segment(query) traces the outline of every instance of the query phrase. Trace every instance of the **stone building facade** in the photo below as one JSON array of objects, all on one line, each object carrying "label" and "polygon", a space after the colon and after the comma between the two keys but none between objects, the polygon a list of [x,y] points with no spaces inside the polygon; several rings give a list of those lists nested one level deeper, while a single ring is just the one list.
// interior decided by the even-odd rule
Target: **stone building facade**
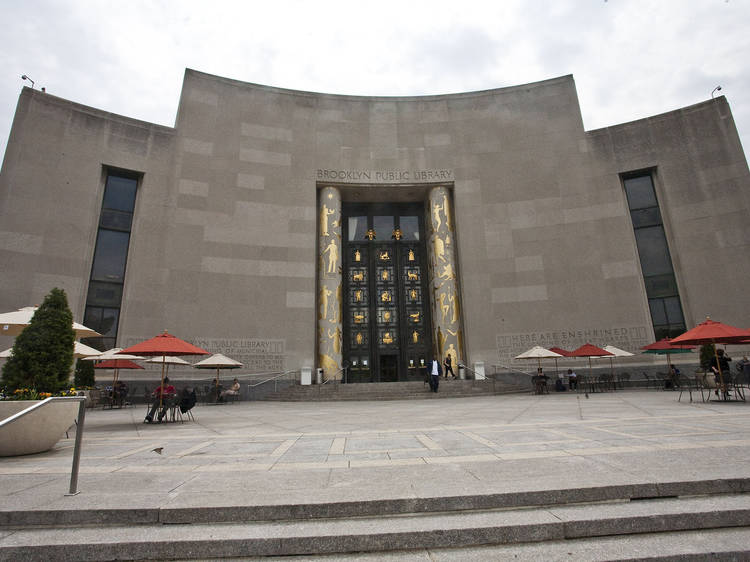
[{"label": "stone building facade", "polygon": [[634,351],[658,337],[680,333],[707,317],[747,328],[750,299],[746,286],[750,271],[750,174],[727,100],[721,97],[661,115],[585,132],[572,76],[494,90],[447,95],[390,98],[318,94],[256,85],[186,70],[175,127],[169,128],[116,115],[26,88],[21,93],[0,177],[0,309],[6,311],[39,302],[54,285],[66,290],[75,318],[102,331],[101,347],[126,346],[167,330],[179,337],[242,361],[251,373],[322,366],[326,378],[340,378],[346,365],[353,381],[405,380],[419,376],[419,366],[433,355],[452,355],[453,364],[501,364],[535,344],[573,348],[587,341]]}]

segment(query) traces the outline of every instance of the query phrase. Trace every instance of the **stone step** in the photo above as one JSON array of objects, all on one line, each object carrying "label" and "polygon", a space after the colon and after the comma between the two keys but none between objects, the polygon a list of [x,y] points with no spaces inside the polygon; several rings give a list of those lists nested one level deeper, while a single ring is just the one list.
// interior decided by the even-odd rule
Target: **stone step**
[{"label": "stone step", "polygon": [[306,519],[220,523],[91,526],[71,528],[4,528],[0,537],[0,560],[32,560],[68,559],[82,560],[190,559],[247,556],[281,556],[360,552],[378,552],[412,549],[457,548],[557,541],[645,533],[659,533],[750,526],[750,494],[742,493],[630,501],[614,501],[590,504],[480,510],[459,510],[437,513]]}]

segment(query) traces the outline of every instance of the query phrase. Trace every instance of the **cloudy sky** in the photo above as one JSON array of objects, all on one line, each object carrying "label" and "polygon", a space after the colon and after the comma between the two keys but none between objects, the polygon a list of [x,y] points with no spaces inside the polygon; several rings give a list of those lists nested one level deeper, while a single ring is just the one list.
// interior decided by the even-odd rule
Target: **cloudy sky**
[{"label": "cloudy sky", "polygon": [[164,125],[173,126],[185,67],[252,83],[310,91],[362,95],[411,95],[452,93],[516,85],[571,74],[575,77],[585,128],[589,130],[665,112],[709,99],[717,84],[728,99],[746,152],[750,144],[750,0],[440,0],[320,1],[74,0],[0,0],[2,35],[0,59],[0,154],[4,154],[16,105],[25,74],[50,93],[85,105]]}]

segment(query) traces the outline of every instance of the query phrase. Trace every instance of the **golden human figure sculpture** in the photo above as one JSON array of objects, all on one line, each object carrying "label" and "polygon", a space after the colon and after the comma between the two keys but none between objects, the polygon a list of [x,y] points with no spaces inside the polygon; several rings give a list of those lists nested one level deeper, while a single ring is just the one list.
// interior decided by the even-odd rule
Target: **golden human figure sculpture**
[{"label": "golden human figure sculpture", "polygon": [[444,208],[440,205],[435,204],[433,207],[434,227],[434,231],[436,232],[439,230],[442,223],[440,216],[440,211]]},{"label": "golden human figure sculpture", "polygon": [[408,257],[408,261],[415,261],[415,255],[413,249],[409,249]]},{"label": "golden human figure sculpture", "polygon": [[433,240],[434,253],[435,257],[435,264],[439,261],[446,262],[445,253],[445,245],[443,240],[439,236],[435,236]]},{"label": "golden human figure sculpture", "polygon": [[413,287],[410,291],[410,296],[411,300],[417,300],[418,295],[416,289],[413,289]]},{"label": "golden human figure sculpture", "polygon": [[341,349],[341,331],[337,326],[334,331],[328,330],[327,333],[330,341],[331,339],[333,344],[333,349],[336,354],[340,353]]},{"label": "golden human figure sculpture", "polygon": [[325,285],[321,287],[320,296],[320,307],[322,312],[320,317],[322,320],[326,320],[328,315],[328,298],[334,293]]},{"label": "golden human figure sculpture", "polygon": [[412,339],[415,344],[419,342],[419,335],[417,331],[415,329],[412,334]]},{"label": "golden human figure sculpture", "polygon": [[355,301],[357,302],[361,302],[362,300],[362,291],[363,290],[359,289],[355,291]]},{"label": "golden human figure sculpture", "polygon": [[381,276],[382,280],[387,281],[389,278],[389,273],[387,269],[384,269]]},{"label": "golden human figure sculpture", "polygon": [[440,306],[442,322],[446,322],[446,317],[449,311],[450,305],[445,302],[446,298],[446,293],[441,293],[439,297]]},{"label": "golden human figure sculpture", "polygon": [[452,313],[451,323],[454,324],[458,322],[459,314],[458,302],[455,295],[451,294],[449,298],[450,304],[452,305],[453,315]]},{"label": "golden human figure sculpture", "polygon": [[383,291],[381,295],[381,301],[384,302],[391,302],[392,300],[392,298],[389,291]]},{"label": "golden human figure sculpture", "polygon": [[393,339],[390,332],[385,332],[383,337],[383,341],[385,344],[389,344],[393,343]]},{"label": "golden human figure sculpture", "polygon": [[322,254],[328,253],[328,262],[327,273],[335,273],[338,259],[338,247],[334,237],[323,251]]},{"label": "golden human figure sculpture", "polygon": [[443,199],[443,210],[445,217],[446,226],[450,232],[452,229],[450,219],[449,206],[447,194],[444,194]]},{"label": "golden human figure sculpture", "polygon": [[450,343],[447,352],[446,350],[446,355],[450,355],[452,360],[453,365],[457,364],[457,353],[453,343]]},{"label": "golden human figure sculpture", "polygon": [[335,213],[335,209],[330,209],[324,204],[321,209],[320,223],[321,229],[320,236],[329,236],[328,227],[328,223],[329,217]]},{"label": "golden human figure sculpture", "polygon": [[454,274],[452,264],[448,263],[443,267],[443,268],[439,276],[442,279],[452,279],[454,278]]},{"label": "golden human figure sculpture", "polygon": [[355,339],[357,344],[360,345],[363,343],[363,336],[361,332],[358,332],[356,335]]},{"label": "golden human figure sculpture", "polygon": [[357,249],[356,248],[354,255],[354,259],[356,262],[360,262],[361,260],[361,254],[359,250]]}]

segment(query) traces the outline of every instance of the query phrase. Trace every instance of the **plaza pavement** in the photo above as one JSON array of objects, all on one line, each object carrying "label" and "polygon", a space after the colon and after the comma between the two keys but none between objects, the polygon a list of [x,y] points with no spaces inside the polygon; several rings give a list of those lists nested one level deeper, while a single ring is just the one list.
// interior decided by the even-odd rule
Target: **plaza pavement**
[{"label": "plaza pavement", "polygon": [[327,403],[244,402],[218,406],[196,405],[194,422],[144,425],[145,406],[135,406],[117,410],[87,409],[77,496],[67,496],[74,440],[73,432],[50,452],[30,456],[0,459],[0,492],[3,512],[12,510],[263,505],[465,495],[624,484],[747,477],[750,458],[750,404],[710,402],[677,401],[678,393],[648,390],[590,394],[513,395],[435,400]]}]

